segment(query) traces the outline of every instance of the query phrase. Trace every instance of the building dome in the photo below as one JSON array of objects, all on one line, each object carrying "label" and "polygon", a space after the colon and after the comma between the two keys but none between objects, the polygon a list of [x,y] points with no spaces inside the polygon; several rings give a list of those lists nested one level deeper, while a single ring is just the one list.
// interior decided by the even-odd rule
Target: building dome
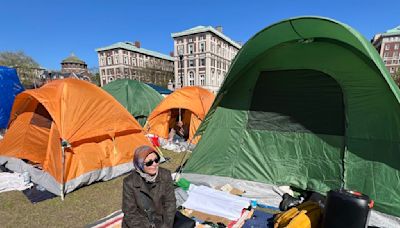
[{"label": "building dome", "polygon": [[63,64],[68,63],[72,63],[85,64],[85,65],[87,64],[76,56],[75,57],[74,53],[71,53],[71,55],[65,59],[61,61],[63,62],[60,62]]}]

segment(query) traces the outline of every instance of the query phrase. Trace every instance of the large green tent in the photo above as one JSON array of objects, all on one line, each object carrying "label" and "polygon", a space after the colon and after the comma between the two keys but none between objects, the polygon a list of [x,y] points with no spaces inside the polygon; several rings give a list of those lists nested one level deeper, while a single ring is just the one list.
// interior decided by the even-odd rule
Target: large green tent
[{"label": "large green tent", "polygon": [[290,185],[323,193],[331,189],[344,188],[364,192],[376,201],[375,209],[400,217],[400,118],[399,91],[376,51],[365,38],[349,26],[330,19],[317,17],[300,17],[285,20],[265,28],[250,39],[239,52],[232,65],[210,111],[197,132],[202,138],[185,167],[184,172],[223,176],[266,183]]},{"label": "large green tent", "polygon": [[121,79],[112,82],[102,87],[105,90],[109,93],[125,107],[136,119],[143,127],[146,122],[147,118],[154,108],[160,103],[163,98],[159,93],[148,85],[144,83],[134,80],[125,79]]}]

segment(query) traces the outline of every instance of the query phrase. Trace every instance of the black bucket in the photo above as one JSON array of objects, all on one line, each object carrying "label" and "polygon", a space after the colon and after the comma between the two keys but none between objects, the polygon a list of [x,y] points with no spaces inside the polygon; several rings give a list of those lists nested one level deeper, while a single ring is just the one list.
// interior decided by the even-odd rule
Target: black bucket
[{"label": "black bucket", "polygon": [[323,228],[341,228],[345,227],[358,228],[363,228],[367,227],[368,220],[370,209],[373,205],[373,201],[370,201],[369,196],[356,192],[346,190],[342,190],[328,191],[323,221]]}]

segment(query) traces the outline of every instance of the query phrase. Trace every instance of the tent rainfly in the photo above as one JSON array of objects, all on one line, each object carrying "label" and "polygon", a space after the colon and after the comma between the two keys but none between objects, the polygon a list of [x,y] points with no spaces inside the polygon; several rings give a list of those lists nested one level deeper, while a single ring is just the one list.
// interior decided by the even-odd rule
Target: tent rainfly
[{"label": "tent rainfly", "polygon": [[343,188],[363,192],[375,200],[375,209],[396,216],[400,216],[400,108],[400,92],[375,49],[365,38],[349,26],[330,19],[317,17],[300,17],[285,20],[272,25],[259,32],[250,39],[238,53],[217,96],[213,105],[198,131],[202,138],[183,172],[223,176],[266,183],[293,186],[325,193],[331,189]]},{"label": "tent rainfly", "polygon": [[147,118],[156,106],[160,103],[163,98],[158,92],[148,85],[144,83],[135,80],[123,79],[119,79],[121,80],[116,80],[102,87],[106,91],[109,93],[122,104],[143,127],[146,122]]},{"label": "tent rainfly", "polygon": [[169,129],[173,127],[177,117],[181,118],[184,123],[189,126],[189,141],[194,144],[198,143],[199,138],[194,138],[195,133],[200,124],[204,119],[214,99],[214,94],[203,88],[195,86],[188,86],[177,90],[170,94],[156,107],[150,115],[144,128],[149,133],[157,135],[164,138],[168,138]]},{"label": "tent rainfly", "polygon": [[16,97],[11,113],[11,117],[8,130],[0,144],[0,165],[4,165],[10,170],[21,173],[27,171],[30,175],[33,182],[41,185],[49,191],[57,195],[63,195],[83,185],[87,185],[100,180],[108,180],[132,170],[133,150],[142,145],[151,145],[143,133],[143,129],[135,119],[110,95],[96,86],[86,81],[74,79],[65,79],[51,82],[38,89],[24,91]]},{"label": "tent rainfly", "polygon": [[19,80],[17,73],[15,69],[2,66],[0,66],[0,89],[1,93],[0,106],[0,129],[6,129],[9,120],[10,114],[11,109],[16,95],[23,91],[24,89],[22,85]]}]

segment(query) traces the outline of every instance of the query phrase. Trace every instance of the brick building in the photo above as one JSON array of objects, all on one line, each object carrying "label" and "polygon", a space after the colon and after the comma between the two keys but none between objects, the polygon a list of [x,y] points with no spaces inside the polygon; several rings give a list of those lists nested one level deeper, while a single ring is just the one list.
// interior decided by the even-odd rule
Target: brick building
[{"label": "brick building", "polygon": [[63,60],[62,59],[61,66],[61,71],[50,71],[46,70],[43,72],[41,77],[44,82],[45,83],[56,79],[73,78],[84,80],[91,82],[92,75],[88,70],[86,62],[85,62],[76,56],[72,53],[71,54],[71,55]]},{"label": "brick building", "polygon": [[400,26],[389,30],[384,33],[380,34],[376,34],[372,40],[372,43],[379,53],[392,76],[398,71],[400,70]]},{"label": "brick building", "polygon": [[136,41],[135,43],[129,42],[119,42],[106,47],[96,49],[98,54],[99,68],[101,86],[102,86],[114,80],[127,78],[142,81],[146,83],[152,83],[166,88],[169,82],[174,80],[173,63],[173,57],[153,51],[141,48],[140,42]]}]

